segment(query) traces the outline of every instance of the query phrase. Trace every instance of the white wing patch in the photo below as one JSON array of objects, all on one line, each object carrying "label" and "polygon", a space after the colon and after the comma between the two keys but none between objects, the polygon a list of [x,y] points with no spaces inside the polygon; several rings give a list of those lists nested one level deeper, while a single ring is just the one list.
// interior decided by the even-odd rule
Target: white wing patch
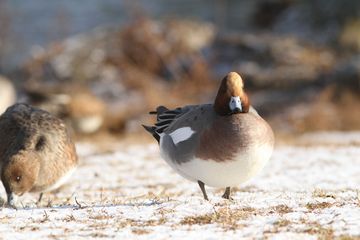
[{"label": "white wing patch", "polygon": [[169,134],[173,141],[175,145],[190,138],[195,132],[189,127],[183,127],[176,130]]}]

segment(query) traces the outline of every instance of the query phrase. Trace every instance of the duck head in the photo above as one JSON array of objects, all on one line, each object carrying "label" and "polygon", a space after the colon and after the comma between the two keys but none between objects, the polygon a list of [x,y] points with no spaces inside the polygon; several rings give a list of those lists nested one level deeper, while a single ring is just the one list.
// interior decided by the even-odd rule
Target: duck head
[{"label": "duck head", "polygon": [[244,90],[244,84],[242,79],[239,74],[235,72],[231,72],[225,76],[222,81],[220,86],[215,100],[214,107],[215,111],[220,115],[228,115],[242,113],[247,113],[249,110],[250,103],[247,95]]},{"label": "duck head", "polygon": [[10,157],[10,158],[6,165],[2,168],[1,179],[5,188],[8,198],[8,203],[13,206],[15,203],[14,195],[20,196],[27,192],[31,190],[36,180],[37,180],[40,168],[40,159],[37,153],[32,151],[22,150],[20,152]]}]

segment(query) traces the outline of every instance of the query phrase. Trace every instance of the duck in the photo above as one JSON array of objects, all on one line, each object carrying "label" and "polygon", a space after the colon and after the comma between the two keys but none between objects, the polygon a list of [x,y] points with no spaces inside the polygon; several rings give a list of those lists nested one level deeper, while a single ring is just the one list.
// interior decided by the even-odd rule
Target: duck
[{"label": "duck", "polygon": [[155,111],[148,112],[157,116],[157,121],[153,126],[143,125],[144,129],[151,134],[159,144],[161,157],[179,174],[183,177],[198,184],[205,200],[209,200],[204,186],[226,189],[222,197],[226,199],[231,199],[231,188],[248,181],[262,170],[272,155],[274,144],[274,134],[270,126],[257,112],[250,104],[250,100],[244,89],[244,81],[238,73],[230,71],[222,80],[215,99],[214,103],[195,105],[188,105],[170,110],[164,106],[158,106]]},{"label": "duck", "polygon": [[40,193],[38,203],[40,202],[44,192],[48,192],[59,188],[72,174],[75,170],[78,164],[78,159],[75,146],[69,134],[65,123],[60,119],[43,110],[24,103],[16,103],[8,108],[0,117],[0,168],[1,180],[4,186],[7,196],[7,204],[11,207],[18,208],[17,199],[25,193],[30,192],[36,192]]}]

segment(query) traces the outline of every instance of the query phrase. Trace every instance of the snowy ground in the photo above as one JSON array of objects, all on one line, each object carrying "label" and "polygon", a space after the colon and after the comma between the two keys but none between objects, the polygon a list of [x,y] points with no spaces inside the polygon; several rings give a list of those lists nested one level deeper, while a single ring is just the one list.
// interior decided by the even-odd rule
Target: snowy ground
[{"label": "snowy ground", "polygon": [[[0,208],[0,239],[88,239],[93,238],[142,239],[237,239],[244,238],[297,239],[335,239],[360,239],[360,132],[354,133],[327,133],[301,136],[296,142],[290,141],[285,144],[278,144],[271,160],[259,176],[238,188],[232,195],[235,200],[229,201],[219,198],[224,190],[207,188],[210,202],[204,201],[197,185],[182,178],[173,172],[159,156],[157,145],[120,143],[113,144],[106,149],[91,144],[81,143],[77,146],[81,161],[78,171],[72,177],[69,183],[56,192],[45,194],[40,207],[33,206],[37,196],[29,194],[20,198],[25,208],[17,210],[6,208]],[[0,195],[6,197],[1,186]]]}]

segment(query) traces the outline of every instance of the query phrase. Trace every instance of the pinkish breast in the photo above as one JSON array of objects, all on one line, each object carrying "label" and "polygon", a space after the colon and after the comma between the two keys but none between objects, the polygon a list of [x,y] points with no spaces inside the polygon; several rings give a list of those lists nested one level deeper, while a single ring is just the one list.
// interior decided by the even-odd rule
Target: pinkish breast
[{"label": "pinkish breast", "polygon": [[272,147],[274,143],[274,136],[271,127],[259,116],[253,113],[247,113],[245,114],[235,114],[227,116],[217,116],[213,123],[206,129],[202,132],[197,150],[195,156],[204,160],[212,160],[218,162],[230,161],[235,158],[235,156],[254,148],[257,148],[264,145],[268,145]]}]

